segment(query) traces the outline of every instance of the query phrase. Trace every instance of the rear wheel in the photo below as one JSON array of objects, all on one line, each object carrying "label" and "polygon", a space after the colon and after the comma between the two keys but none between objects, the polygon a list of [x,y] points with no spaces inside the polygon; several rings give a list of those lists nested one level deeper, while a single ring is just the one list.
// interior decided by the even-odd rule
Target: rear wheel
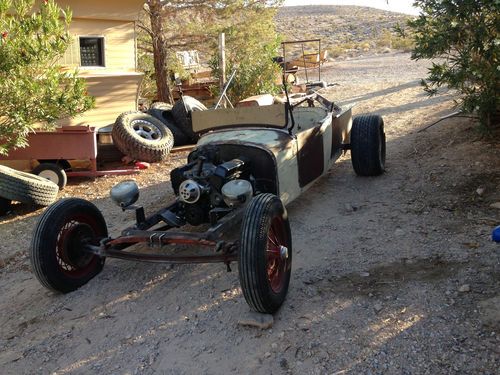
[{"label": "rear wheel", "polygon": [[66,173],[62,167],[54,163],[47,163],[43,162],[33,169],[32,173],[53,182],[60,187],[58,189],[63,189],[67,183],[67,177]]},{"label": "rear wheel", "polygon": [[67,198],[59,201],[47,209],[41,216],[35,228],[30,248],[30,256],[33,272],[42,285],[50,289],[65,293],[73,291],[85,284],[102,270],[105,259],[85,251],[85,245],[99,245],[100,240],[107,237],[107,229],[105,221],[99,210],[90,202],[77,198]]},{"label": "rear wheel", "polygon": [[386,147],[384,128],[384,123],[382,117],[377,115],[363,115],[354,118],[351,133],[351,156],[352,164],[356,174],[363,176],[374,176],[382,174],[385,169]]},{"label": "rear wheel", "polygon": [[264,313],[273,313],[278,310],[286,298],[291,274],[292,254],[292,245],[291,232],[285,208],[279,198],[272,194],[260,194],[252,199],[245,211],[240,235],[239,276],[244,297],[252,309]]}]

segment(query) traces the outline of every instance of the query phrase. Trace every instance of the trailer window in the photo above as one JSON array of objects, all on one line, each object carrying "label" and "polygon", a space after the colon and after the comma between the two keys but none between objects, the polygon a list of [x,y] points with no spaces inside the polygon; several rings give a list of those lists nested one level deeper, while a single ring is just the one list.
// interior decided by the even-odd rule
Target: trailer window
[{"label": "trailer window", "polygon": [[104,67],[104,37],[79,37],[80,45],[80,54],[81,66],[93,66]]}]

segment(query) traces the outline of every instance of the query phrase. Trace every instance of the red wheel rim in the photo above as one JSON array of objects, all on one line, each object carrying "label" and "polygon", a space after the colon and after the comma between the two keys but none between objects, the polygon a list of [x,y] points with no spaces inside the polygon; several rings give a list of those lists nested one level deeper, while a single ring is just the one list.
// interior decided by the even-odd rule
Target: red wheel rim
[{"label": "red wheel rim", "polygon": [[66,275],[70,277],[79,278],[89,273],[99,261],[98,257],[90,253],[84,252],[82,249],[83,245],[82,241],[88,241],[89,243],[96,244],[96,239],[98,228],[97,224],[94,218],[88,215],[79,215],[68,219],[60,229],[57,236],[56,247],[56,260],[61,271]]},{"label": "red wheel rim", "polygon": [[289,265],[289,246],[285,228],[285,223],[281,217],[275,217],[272,221],[268,233],[268,237],[266,253],[266,270],[269,283],[274,293],[280,293],[284,288],[286,280],[286,275]]}]

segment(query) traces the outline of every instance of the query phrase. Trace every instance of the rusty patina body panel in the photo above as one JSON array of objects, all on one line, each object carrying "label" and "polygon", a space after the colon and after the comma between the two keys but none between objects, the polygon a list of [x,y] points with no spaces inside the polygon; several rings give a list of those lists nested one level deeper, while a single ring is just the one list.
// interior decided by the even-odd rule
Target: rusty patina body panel
[{"label": "rusty patina body panel", "polygon": [[[291,132],[285,127],[277,128],[277,123],[271,120],[269,125],[262,116],[262,107],[244,108],[245,116],[252,119],[253,123],[246,125],[241,124],[241,109],[222,110],[223,116],[219,122],[199,140],[197,147],[203,147],[209,145],[239,145],[244,156],[245,146],[259,149],[272,154],[275,165],[277,193],[285,205],[290,203],[311,186],[315,180],[325,174],[340,155],[342,150],[342,145],[349,142],[349,134],[352,123],[352,113],[351,108],[337,112],[332,112],[320,107],[311,108],[307,107],[299,107],[294,110],[295,126]],[[193,118],[195,128],[196,121],[204,122],[204,112],[197,112]],[[271,116],[274,120],[279,113],[284,113],[283,109],[276,105],[276,116]],[[216,118],[216,110],[209,114],[211,119]],[[233,113],[234,121],[227,113]],[[248,116],[253,111],[256,116]],[[263,164],[262,168],[271,168]],[[286,122],[282,116],[282,123]],[[268,111],[263,111],[269,116]]]}]

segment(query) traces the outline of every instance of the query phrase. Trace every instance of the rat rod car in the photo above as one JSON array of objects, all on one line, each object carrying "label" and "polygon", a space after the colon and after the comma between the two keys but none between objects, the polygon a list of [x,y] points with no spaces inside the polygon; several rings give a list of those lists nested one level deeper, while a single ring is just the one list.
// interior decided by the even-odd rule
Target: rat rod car
[{"label": "rat rod car", "polygon": [[[292,236],[285,206],[309,188],[318,178],[326,173],[343,151],[350,150],[354,169],[357,174],[365,176],[379,175],[384,171],[385,155],[385,137],[383,119],[376,115],[357,116],[353,121],[351,108],[340,108],[317,93],[310,93],[290,101],[266,106],[191,112],[193,130],[203,134],[184,166],[172,170],[170,178],[176,199],[147,218],[143,208],[134,204],[140,195],[135,181],[123,181],[111,189],[111,197],[122,209],[135,211],[136,224],[122,231],[117,238],[109,238],[103,214],[91,203],[82,199],[72,198],[60,200],[45,211],[36,225],[30,251],[32,265],[35,275],[44,286],[60,292],[70,292],[85,284],[102,270],[106,257],[153,262],[188,263],[224,262],[230,272],[230,262],[238,262],[240,284],[245,298],[251,308],[259,312],[273,313],[283,304],[288,290],[292,260]],[[205,231],[177,230],[187,224],[194,226],[205,225]],[[230,233],[239,228],[239,234],[230,239]],[[178,245],[170,249],[164,245]]]}]

